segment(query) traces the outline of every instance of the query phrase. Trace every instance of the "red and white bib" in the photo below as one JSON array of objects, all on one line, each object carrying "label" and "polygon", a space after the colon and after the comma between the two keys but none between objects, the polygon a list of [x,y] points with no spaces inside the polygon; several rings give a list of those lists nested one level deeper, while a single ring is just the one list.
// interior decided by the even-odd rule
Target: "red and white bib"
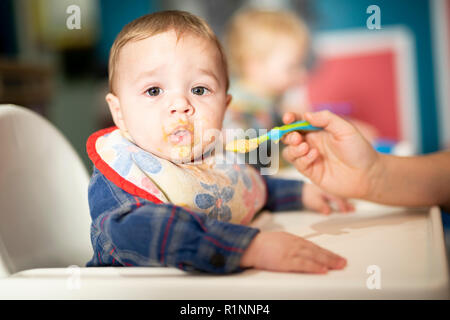
[{"label": "red and white bib", "polygon": [[256,169],[248,165],[227,162],[226,157],[213,155],[208,157],[201,163],[178,164],[162,158],[144,150],[125,137],[118,128],[114,127],[98,131],[90,136],[87,143],[88,155],[95,165],[106,178],[130,194],[144,198],[155,203],[170,203],[208,214],[211,218],[239,224],[248,224],[253,217],[265,204],[267,193],[265,182]]}]

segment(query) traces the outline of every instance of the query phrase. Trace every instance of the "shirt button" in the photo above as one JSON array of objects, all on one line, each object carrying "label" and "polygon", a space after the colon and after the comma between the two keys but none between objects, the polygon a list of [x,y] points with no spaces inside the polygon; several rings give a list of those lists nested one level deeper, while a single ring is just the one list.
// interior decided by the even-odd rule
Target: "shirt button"
[{"label": "shirt button", "polygon": [[216,253],[211,257],[210,261],[211,265],[212,265],[217,268],[223,267],[225,264],[225,259],[223,255],[218,253]]}]

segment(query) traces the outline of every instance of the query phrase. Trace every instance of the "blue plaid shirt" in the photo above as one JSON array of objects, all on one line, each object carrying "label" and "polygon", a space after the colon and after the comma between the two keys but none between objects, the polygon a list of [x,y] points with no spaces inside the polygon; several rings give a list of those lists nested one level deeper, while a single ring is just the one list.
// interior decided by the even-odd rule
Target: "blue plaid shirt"
[{"label": "blue plaid shirt", "polygon": [[[206,214],[189,210],[172,204],[156,204],[142,198],[129,194],[111,182],[94,166],[88,192],[90,211],[92,220],[91,237],[94,253],[87,266],[140,266],[173,267],[188,271],[200,271],[212,273],[229,273],[242,271],[239,265],[242,255],[260,229],[229,223],[210,218]],[[263,176],[267,184],[268,196],[264,208],[273,212],[280,211],[298,210],[302,208],[301,195],[303,182],[295,180],[284,180]]]}]

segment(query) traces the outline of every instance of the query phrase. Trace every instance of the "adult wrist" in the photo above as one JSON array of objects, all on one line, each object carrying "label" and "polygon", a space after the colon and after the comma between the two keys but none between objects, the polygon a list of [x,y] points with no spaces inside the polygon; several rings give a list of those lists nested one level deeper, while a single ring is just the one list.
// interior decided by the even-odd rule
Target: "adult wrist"
[{"label": "adult wrist", "polygon": [[366,193],[362,198],[365,200],[374,201],[379,201],[385,191],[386,179],[389,175],[388,171],[389,171],[388,165],[390,156],[379,153],[376,153],[376,157],[374,161],[372,166],[368,169],[368,187]]}]

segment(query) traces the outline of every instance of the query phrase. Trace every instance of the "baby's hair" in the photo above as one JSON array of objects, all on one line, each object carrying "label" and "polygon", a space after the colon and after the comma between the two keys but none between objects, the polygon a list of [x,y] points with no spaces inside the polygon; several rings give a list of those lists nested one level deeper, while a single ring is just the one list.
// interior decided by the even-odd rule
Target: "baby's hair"
[{"label": "baby's hair", "polygon": [[168,10],[145,15],[134,20],[126,25],[117,36],[111,48],[110,52],[108,70],[109,68],[109,88],[110,92],[114,93],[115,85],[114,87],[115,70],[121,49],[129,42],[142,40],[155,35],[171,30],[176,32],[178,41],[183,35],[188,34],[198,36],[212,42],[217,48],[220,54],[226,80],[226,90],[228,90],[229,82],[226,57],[223,49],[218,39],[213,31],[207,23],[203,19],[185,11],[172,10]]},{"label": "baby's hair", "polygon": [[230,71],[236,75],[240,75],[244,63],[247,58],[263,57],[269,52],[273,44],[273,39],[282,35],[290,36],[307,49],[309,42],[309,32],[307,27],[303,20],[292,12],[281,10],[265,10],[250,8],[239,11],[232,17],[227,25],[225,33],[225,47],[228,55]]}]

